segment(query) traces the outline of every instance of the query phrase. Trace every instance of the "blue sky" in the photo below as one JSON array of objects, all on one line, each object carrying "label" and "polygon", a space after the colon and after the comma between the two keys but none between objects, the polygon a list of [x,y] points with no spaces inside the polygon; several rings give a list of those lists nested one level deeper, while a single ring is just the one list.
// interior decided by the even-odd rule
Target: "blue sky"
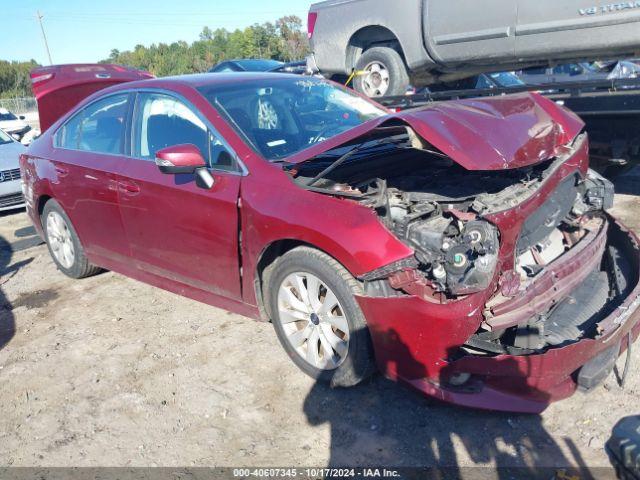
[{"label": "blue sky", "polygon": [[160,42],[170,43],[178,40],[195,41],[203,27],[233,29],[267,21],[274,21],[285,14],[297,14],[306,25],[306,13],[311,2],[306,0],[95,0],[0,0],[2,15],[0,30],[0,60],[26,60],[33,59],[43,64],[48,63],[40,29],[36,17],[37,10],[41,11],[53,62],[59,63],[95,62],[108,57],[111,49],[130,50],[137,44],[147,45]]}]

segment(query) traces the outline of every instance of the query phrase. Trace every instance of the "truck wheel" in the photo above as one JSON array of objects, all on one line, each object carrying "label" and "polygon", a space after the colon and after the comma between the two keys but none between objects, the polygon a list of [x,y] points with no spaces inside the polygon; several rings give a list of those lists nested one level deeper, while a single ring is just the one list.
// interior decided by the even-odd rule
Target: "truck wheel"
[{"label": "truck wheel", "polygon": [[89,263],[82,246],[69,218],[56,200],[49,200],[44,207],[41,219],[49,252],[59,270],[69,277],[77,279],[88,277],[99,273],[101,269]]},{"label": "truck wheel", "polygon": [[405,94],[409,85],[409,78],[406,66],[399,53],[394,49],[387,47],[374,47],[367,50],[361,55],[356,64],[357,75],[354,80],[354,86],[355,90],[371,98],[386,96],[396,96]]},{"label": "truck wheel", "polygon": [[320,381],[329,383],[333,386],[346,387],[355,385],[371,375],[375,369],[371,341],[364,316],[353,294],[361,293],[358,283],[337,261],[320,251],[306,247],[298,247],[285,254],[276,262],[266,278],[265,298],[268,302],[275,330],[280,342],[292,360],[303,372]]}]

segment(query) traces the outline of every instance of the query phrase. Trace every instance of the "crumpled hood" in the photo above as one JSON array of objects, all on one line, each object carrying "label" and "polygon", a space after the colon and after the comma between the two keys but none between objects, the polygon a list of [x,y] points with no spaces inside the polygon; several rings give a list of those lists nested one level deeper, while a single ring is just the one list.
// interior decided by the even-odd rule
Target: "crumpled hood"
[{"label": "crumpled hood", "polygon": [[533,165],[556,156],[559,148],[572,143],[585,126],[577,116],[535,92],[511,95],[434,103],[426,107],[388,115],[366,123],[297,154],[286,160],[291,163],[298,163],[366,135],[383,124],[404,122],[422,139],[468,170],[495,170],[516,168]]}]

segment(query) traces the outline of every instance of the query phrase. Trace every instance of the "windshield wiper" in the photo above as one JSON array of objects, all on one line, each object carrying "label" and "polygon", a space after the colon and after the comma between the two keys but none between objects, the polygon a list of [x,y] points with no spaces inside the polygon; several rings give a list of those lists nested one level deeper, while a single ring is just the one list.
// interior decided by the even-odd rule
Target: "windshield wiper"
[{"label": "windshield wiper", "polygon": [[326,175],[333,171],[355,154],[364,149],[364,147],[371,148],[388,143],[392,143],[398,140],[398,136],[391,137],[386,137],[376,141],[368,140],[356,145],[347,152],[341,156],[306,183],[306,187],[312,187]]}]

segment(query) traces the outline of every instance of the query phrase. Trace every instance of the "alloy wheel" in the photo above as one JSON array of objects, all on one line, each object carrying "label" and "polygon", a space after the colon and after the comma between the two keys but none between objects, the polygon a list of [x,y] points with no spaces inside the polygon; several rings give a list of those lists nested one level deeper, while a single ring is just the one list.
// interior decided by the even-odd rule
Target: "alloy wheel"
[{"label": "alloy wheel", "polygon": [[64,219],[58,212],[53,211],[48,214],[46,222],[46,229],[47,239],[52,252],[56,259],[63,267],[68,269],[73,266],[75,259],[75,250],[69,227]]}]

